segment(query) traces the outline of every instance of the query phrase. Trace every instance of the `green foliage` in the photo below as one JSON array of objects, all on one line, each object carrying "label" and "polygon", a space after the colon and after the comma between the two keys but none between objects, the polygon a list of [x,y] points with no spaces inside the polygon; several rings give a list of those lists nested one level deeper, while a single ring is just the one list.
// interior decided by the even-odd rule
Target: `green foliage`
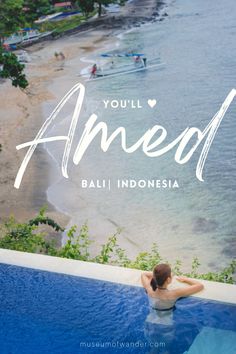
[{"label": "green foliage", "polygon": [[121,230],[118,230],[114,235],[110,236],[105,244],[103,244],[100,253],[95,257],[94,261],[98,263],[107,264],[119,264],[119,261],[123,261],[126,256],[124,250],[120,249],[117,243],[117,236],[120,234]]},{"label": "green foliage", "polygon": [[98,6],[98,15],[101,16],[102,12],[102,6],[106,6],[110,4],[117,4],[124,5],[125,1],[126,0],[77,0],[77,2],[80,8],[85,15],[86,15],[94,10],[95,4],[99,5]]},{"label": "green foliage", "polygon": [[86,17],[88,16],[88,14],[94,11],[94,0],[78,0],[77,2],[81,10]]},{"label": "green foliage", "polygon": [[32,23],[41,16],[44,15],[46,15],[50,13],[52,9],[51,4],[49,0],[37,0],[31,1],[33,0],[24,0],[24,6],[26,9],[25,14],[25,18],[28,23]]},{"label": "green foliage", "polygon": [[119,1],[115,0],[95,0],[95,3],[99,4],[98,5],[98,15],[101,16],[102,12],[102,8],[103,4],[105,6],[113,3],[117,3]]},{"label": "green foliage", "polygon": [[156,264],[160,263],[163,261],[159,253],[157,245],[154,243],[151,249],[151,252],[143,252],[139,253],[134,261],[130,261],[128,265],[128,267],[133,268],[145,270],[152,270]]},{"label": "green foliage", "polygon": [[27,25],[27,26],[31,26],[36,19],[43,15],[50,13],[52,9],[50,0],[0,0],[0,37],[8,36]]},{"label": "green foliage", "polygon": [[0,248],[4,248],[14,250],[35,253],[41,253],[55,255],[53,251],[53,244],[49,243],[50,242],[45,241],[44,236],[40,233],[35,233],[36,228],[34,225],[30,225],[26,223],[21,224],[16,222],[13,217],[4,224],[5,230],[5,234],[0,240]]},{"label": "green foliage", "polygon": [[12,53],[4,52],[1,43],[3,40],[3,38],[10,35],[25,25],[25,18],[23,10],[24,0],[1,0],[0,3],[0,68],[0,77],[10,79],[13,86],[18,87],[25,89],[29,85],[23,72],[24,68],[24,65],[20,64],[16,56]]},{"label": "green foliage", "polygon": [[84,224],[81,228],[78,235],[76,236],[75,234],[77,230],[77,226],[72,226],[68,232],[67,235],[68,236],[66,244],[59,249],[57,253],[58,257],[69,258],[79,260],[88,261],[90,260],[89,247],[92,242],[89,238],[88,232],[88,228],[87,224]]},{"label": "green foliage", "polygon": [[[78,0],[71,0],[71,4],[74,9],[75,7],[76,9],[77,5]],[[55,2],[56,2],[56,1],[55,0]]]},{"label": "green foliage", "polygon": [[46,216],[45,217],[45,213],[47,209],[46,207],[42,207],[40,210],[39,214],[33,219],[28,222],[29,225],[32,226],[37,226],[41,224],[47,225],[51,227],[56,231],[64,231],[64,229],[52,219]]},{"label": "green foliage", "polygon": [[[87,224],[86,224],[81,228],[79,237],[75,238],[74,234],[76,231],[76,226],[73,226],[68,233],[68,240],[66,244],[57,254],[59,256],[93,262],[120,266],[138,269],[147,271],[151,271],[155,265],[163,262],[168,263],[167,261],[163,260],[155,243],[153,245],[150,252],[141,252],[136,256],[135,260],[130,260],[127,256],[124,250],[120,248],[117,242],[117,238],[121,231],[120,229],[114,235],[109,237],[106,243],[102,245],[102,247],[98,255],[93,258],[90,256],[89,246],[92,242],[89,236]],[[181,270],[182,263],[177,259],[171,269],[175,275],[183,275],[189,277],[220,282],[227,283],[234,283],[234,276],[236,269],[236,260],[233,260],[228,267],[224,268],[221,272],[211,272],[203,274],[197,272],[200,265],[199,259],[195,257],[192,262],[191,272],[186,273]],[[77,241],[84,238],[84,242],[83,243]],[[86,252],[82,251],[86,248]]]},{"label": "green foliage", "polygon": [[[121,231],[120,229],[113,235],[109,237],[106,243],[102,245],[100,250],[97,255],[92,256],[90,247],[93,242],[89,235],[88,226],[86,222],[77,233],[77,226],[71,227],[67,234],[67,242],[62,246],[57,249],[52,241],[46,241],[44,236],[38,229],[40,224],[50,225],[56,232],[65,230],[53,220],[45,216],[46,208],[42,208],[37,216],[27,223],[18,223],[11,217],[2,227],[0,241],[0,248],[4,248],[21,251],[36,253],[41,253],[66,258],[120,266],[138,269],[147,271],[151,271],[155,265],[163,262],[168,263],[160,255],[157,245],[153,244],[150,252],[140,252],[134,260],[130,260],[127,256],[124,250],[119,247],[117,239]],[[234,277],[236,270],[236,260],[234,260],[226,267],[222,271],[218,272],[199,273],[200,261],[195,257],[192,262],[191,271],[187,273],[181,270],[182,263],[177,259],[172,266],[172,270],[175,275],[183,275],[189,277],[220,282],[227,283],[234,283]]]},{"label": "green foliage", "polygon": [[172,270],[173,274],[178,275],[176,276],[180,276],[182,274],[181,270],[182,262],[180,260],[176,260],[174,264],[173,266],[172,264]]},{"label": "green foliage", "polygon": [[103,245],[102,244],[102,249],[100,254],[96,257],[96,261],[99,263],[103,263],[104,264],[109,263],[109,261],[111,258],[113,254],[114,248],[116,247],[117,241],[116,235],[112,235],[114,236],[109,237],[107,243]]},{"label": "green foliage", "polygon": [[1,0],[0,3],[0,38],[4,37],[13,33],[20,28],[24,26],[25,21],[23,9],[24,4],[24,0]]},{"label": "green foliage", "polygon": [[0,77],[4,78],[8,78],[12,81],[12,85],[16,87],[19,87],[25,89],[28,85],[25,74],[23,73],[24,67],[24,65],[20,63],[19,62],[15,54],[10,52],[4,52],[4,51],[0,44],[0,67],[1,65],[0,73]]},{"label": "green foliage", "polygon": [[189,273],[185,273],[184,275],[189,277],[218,282],[234,284],[234,275],[236,271],[236,260],[232,260],[230,264],[221,271],[219,272],[209,272],[204,274],[198,273],[197,269],[200,265],[199,259],[195,258],[194,258],[192,262],[192,271]]},{"label": "green foliage", "polygon": [[55,36],[60,34],[68,30],[73,29],[77,27],[83,22],[84,22],[86,18],[83,16],[77,15],[79,16],[74,16],[70,18],[59,21],[53,22],[47,21],[41,24],[40,29],[42,31],[53,31],[53,35]]},{"label": "green foliage", "polygon": [[195,278],[196,276],[197,278],[198,273],[197,271],[200,265],[200,263],[197,257],[194,257],[193,261],[192,259],[192,265],[191,269],[192,267],[190,274],[189,272],[189,277]]}]

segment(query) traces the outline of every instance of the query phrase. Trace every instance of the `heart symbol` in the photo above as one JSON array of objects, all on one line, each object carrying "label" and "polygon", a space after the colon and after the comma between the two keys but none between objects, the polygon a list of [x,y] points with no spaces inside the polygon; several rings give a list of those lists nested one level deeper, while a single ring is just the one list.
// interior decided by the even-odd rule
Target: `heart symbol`
[{"label": "heart symbol", "polygon": [[157,102],[156,99],[150,99],[146,102],[148,102],[148,105],[152,108],[155,106]]}]

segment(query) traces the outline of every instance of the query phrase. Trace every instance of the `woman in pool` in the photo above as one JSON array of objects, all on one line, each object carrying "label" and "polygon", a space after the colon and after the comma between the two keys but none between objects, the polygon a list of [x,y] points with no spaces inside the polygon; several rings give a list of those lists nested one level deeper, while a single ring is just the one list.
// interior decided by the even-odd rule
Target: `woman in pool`
[{"label": "woman in pool", "polygon": [[[189,296],[202,290],[203,286],[199,281],[193,280],[186,277],[177,277],[176,279],[181,282],[188,284],[190,286],[173,289],[168,289],[168,287],[172,281],[171,269],[168,264],[160,264],[154,267],[153,272],[145,272],[141,275],[141,279],[143,286],[147,292],[150,304],[150,312],[147,317],[144,326],[144,335],[149,343],[164,343],[164,347],[158,347],[157,350],[151,350],[149,354],[165,354],[174,353],[173,345],[177,344],[173,341],[179,336],[179,329],[185,328],[184,336],[192,338],[188,333],[188,330],[192,332],[192,323],[186,325],[186,315],[184,318],[178,317],[178,324],[174,318],[173,310],[176,302],[179,298]],[[179,324],[183,321],[183,325]]]},{"label": "woman in pool", "polygon": [[167,312],[173,310],[175,306],[177,299],[191,295],[203,290],[204,287],[199,281],[190,279],[186,277],[181,276],[175,278],[179,281],[187,284],[190,286],[186,287],[173,289],[168,289],[169,284],[172,282],[171,267],[167,264],[160,264],[154,267],[153,272],[144,272],[141,276],[141,280],[142,284],[146,291],[149,296],[149,299],[151,303],[151,307],[158,312]]}]

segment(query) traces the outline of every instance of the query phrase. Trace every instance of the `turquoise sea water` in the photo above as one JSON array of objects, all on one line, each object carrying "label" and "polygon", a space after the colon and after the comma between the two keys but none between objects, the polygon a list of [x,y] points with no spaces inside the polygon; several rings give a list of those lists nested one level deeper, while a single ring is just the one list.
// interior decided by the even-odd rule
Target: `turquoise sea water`
[{"label": "turquoise sea water", "polygon": [[[204,268],[223,267],[235,254],[235,245],[236,223],[235,219],[236,201],[235,167],[236,157],[236,102],[234,101],[227,112],[211,147],[203,172],[204,182],[197,180],[195,172],[202,145],[197,150],[188,164],[180,165],[174,161],[175,148],[160,158],[148,158],[139,148],[134,154],[127,154],[122,151],[119,138],[115,139],[107,153],[101,151],[98,136],[92,143],[78,166],[70,165],[70,180],[60,179],[48,189],[49,200],[72,217],[71,224],[80,224],[87,220],[92,234],[100,244],[118,227],[124,228],[120,237],[120,243],[131,256],[142,250],[149,249],[154,241],[159,245],[161,253],[168,259],[184,258],[184,264],[188,265],[193,256],[198,256]],[[197,127],[203,130],[218,110],[232,88],[236,87],[236,69],[235,65],[236,47],[235,41],[236,29],[235,21],[236,9],[235,1],[208,0],[182,1],[171,1],[165,10],[169,15],[162,21],[145,25],[122,35],[117,42],[119,46],[113,50],[124,52],[131,50],[143,52],[150,58],[156,57],[164,65],[157,69],[89,83],[86,86],[86,99],[75,139],[77,143],[84,125],[91,114],[96,112],[99,121],[107,122],[109,134],[122,125],[127,130],[127,145],[135,143],[147,130],[157,124],[162,125],[168,131],[167,142],[171,142],[187,127]],[[178,180],[179,189],[116,189],[117,179],[165,179]],[[144,109],[104,109],[103,99],[116,99],[139,100]],[[110,180],[112,189],[81,189],[81,179]],[[157,99],[157,104],[152,110],[147,104],[147,99]],[[51,152],[57,159],[58,149],[56,145]],[[99,57],[93,56],[92,61]]]}]

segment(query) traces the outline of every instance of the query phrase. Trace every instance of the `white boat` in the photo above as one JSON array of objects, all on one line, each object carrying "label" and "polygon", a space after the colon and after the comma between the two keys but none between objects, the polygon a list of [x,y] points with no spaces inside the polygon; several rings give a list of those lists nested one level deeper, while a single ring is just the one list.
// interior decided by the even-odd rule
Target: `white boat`
[{"label": "white boat", "polygon": [[22,44],[30,43],[38,40],[39,39],[50,35],[53,32],[40,32],[36,29],[29,28],[25,28],[12,35],[9,37],[5,38],[3,45],[7,47],[13,47]]},{"label": "white boat", "polygon": [[143,58],[145,58],[144,54],[121,54],[103,54],[102,57],[107,58],[129,58],[133,59],[135,56],[136,60],[132,63],[122,65],[122,63],[116,63],[113,61],[110,63],[105,64],[105,65],[98,69],[95,76],[91,77],[87,81],[91,81],[102,79],[133,73],[147,70],[158,67],[165,64],[161,63],[159,58],[155,58],[148,60]]},{"label": "white boat", "polygon": [[160,67],[166,64],[164,63],[159,63],[161,64],[156,64],[152,65],[144,66],[138,68],[134,68],[133,70],[122,71],[118,72],[114,72],[110,74],[99,74],[95,77],[90,78],[85,81],[95,81],[108,78],[115,77],[119,76],[133,73],[137,72],[144,71],[155,68]]},{"label": "white boat", "polygon": [[3,43],[4,46],[16,45],[22,42],[22,35],[21,35],[17,33],[14,34],[6,38]]},{"label": "white boat", "polygon": [[96,77],[101,77],[108,76],[112,75],[116,73],[127,72],[131,70],[142,68],[145,66],[142,63],[137,65],[134,64],[134,63],[132,64],[121,66],[115,66],[111,68],[107,69],[107,68],[104,69],[100,68],[97,70]]},{"label": "white boat", "polygon": [[51,34],[53,32],[40,32],[36,29],[31,29],[23,31],[23,43],[26,43],[35,41],[39,39],[47,36]]}]

